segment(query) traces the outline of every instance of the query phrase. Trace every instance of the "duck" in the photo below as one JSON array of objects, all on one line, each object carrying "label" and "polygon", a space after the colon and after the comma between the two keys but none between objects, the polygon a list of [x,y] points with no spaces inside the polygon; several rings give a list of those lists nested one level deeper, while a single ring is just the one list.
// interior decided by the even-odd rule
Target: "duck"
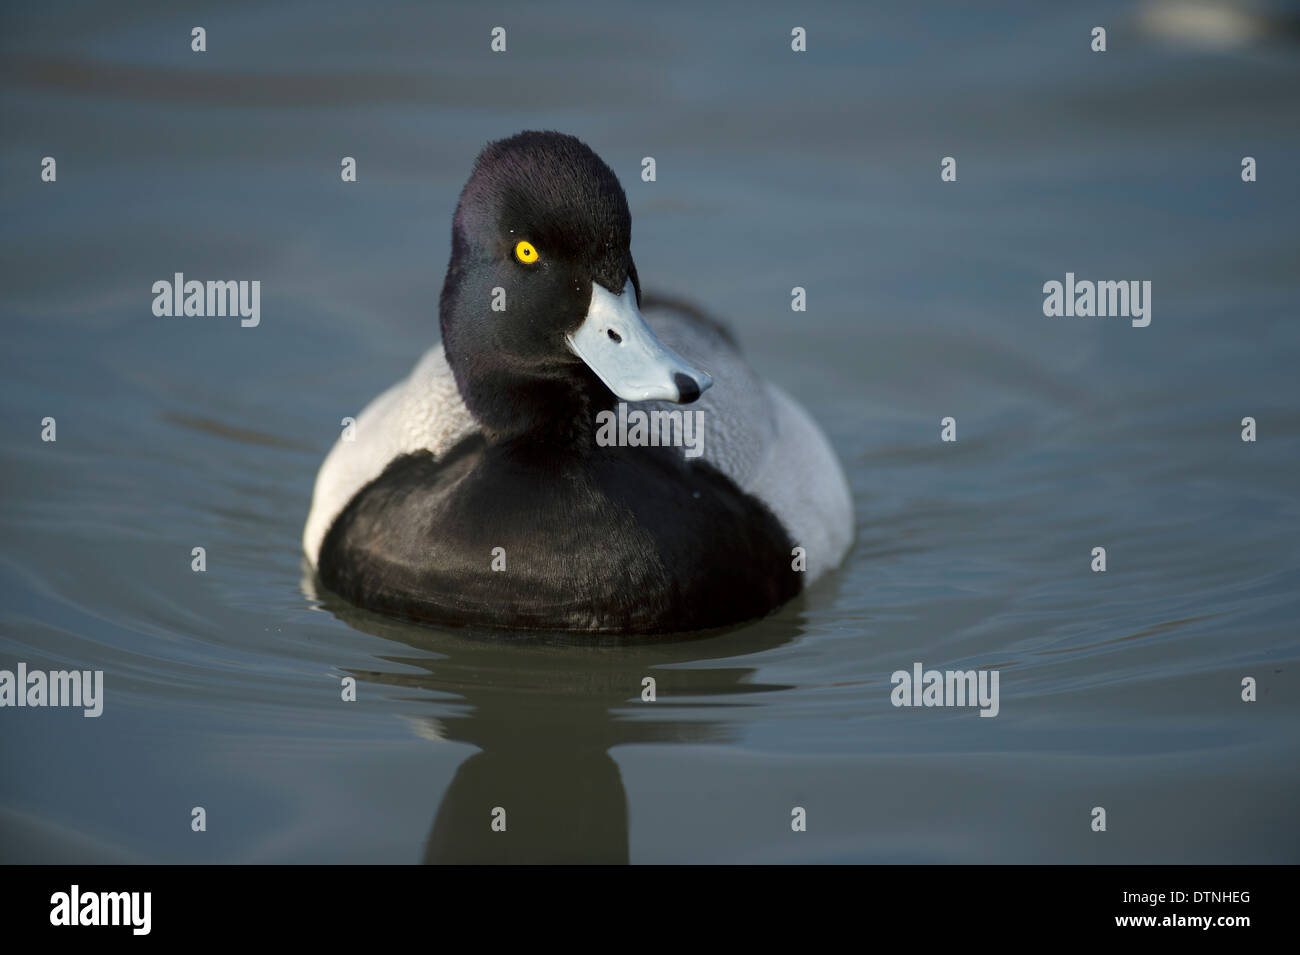
[{"label": "duck", "polygon": [[[319,587],[364,610],[432,626],[571,633],[660,635],[726,628],[765,617],[841,564],[853,537],[854,516],[849,487],[833,447],[807,412],[782,389],[764,380],[746,363],[731,328],[688,301],[644,293],[631,250],[631,220],[627,197],[615,173],[586,143],[555,131],[527,131],[487,144],[478,155],[453,214],[450,258],[439,301],[440,341],[421,357],[410,374],[369,403],[330,450],[317,475],[301,544]],[[664,442],[634,441],[609,423],[630,408],[663,423]],[[689,448],[675,444],[683,414],[699,431]]]}]

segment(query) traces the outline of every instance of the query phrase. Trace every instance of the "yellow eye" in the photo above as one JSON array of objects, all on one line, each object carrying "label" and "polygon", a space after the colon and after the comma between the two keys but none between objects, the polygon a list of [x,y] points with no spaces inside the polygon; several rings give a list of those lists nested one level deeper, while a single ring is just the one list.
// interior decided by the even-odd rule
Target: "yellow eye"
[{"label": "yellow eye", "polygon": [[527,241],[519,241],[515,248],[515,254],[519,261],[526,264],[531,264],[535,262],[539,259],[539,254],[533,245]]}]

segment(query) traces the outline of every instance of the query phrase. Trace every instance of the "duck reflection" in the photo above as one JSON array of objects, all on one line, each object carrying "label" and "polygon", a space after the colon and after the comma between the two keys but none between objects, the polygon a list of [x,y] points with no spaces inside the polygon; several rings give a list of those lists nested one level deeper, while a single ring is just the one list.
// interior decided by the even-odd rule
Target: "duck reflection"
[{"label": "duck reflection", "polygon": [[[719,662],[781,646],[802,633],[802,597],[774,616],[735,630],[678,640],[439,630],[404,624],[353,607],[312,582],[312,595],[328,610],[354,628],[411,647],[418,655],[384,655],[378,659],[424,672],[347,671],[361,682],[416,687],[460,700],[457,714],[423,719],[419,731],[430,738],[470,743],[480,750],[459,766],[439,805],[423,851],[425,863],[627,863],[629,858],[627,798],[619,768],[608,750],[621,744],[726,741],[733,739],[727,708],[748,705],[747,696],[788,689],[787,685],[750,682],[755,668]],[[649,702],[646,678],[654,679],[655,701]]]}]

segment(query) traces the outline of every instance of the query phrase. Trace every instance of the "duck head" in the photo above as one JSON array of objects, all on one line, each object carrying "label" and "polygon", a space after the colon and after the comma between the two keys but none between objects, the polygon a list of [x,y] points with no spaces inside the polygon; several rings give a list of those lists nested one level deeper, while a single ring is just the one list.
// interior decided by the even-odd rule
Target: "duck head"
[{"label": "duck head", "polygon": [[461,194],[453,221],[451,257],[440,301],[440,321],[446,355],[464,402],[492,441],[532,435],[547,441],[591,432],[596,414],[619,400],[692,402],[712,381],[660,342],[640,313],[641,288],[630,250],[630,216],[625,195],[614,173],[590,148],[572,136],[551,132],[526,132],[490,144],[482,151]]}]

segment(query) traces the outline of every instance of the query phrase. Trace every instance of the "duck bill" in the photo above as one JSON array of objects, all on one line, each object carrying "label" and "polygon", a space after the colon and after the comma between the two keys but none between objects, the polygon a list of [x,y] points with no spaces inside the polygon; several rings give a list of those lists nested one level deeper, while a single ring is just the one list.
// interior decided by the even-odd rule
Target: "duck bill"
[{"label": "duck bill", "polygon": [[582,323],[567,339],[570,348],[618,398],[628,401],[664,400],[689,404],[713,384],[709,375],[692,367],[657,338],[637,307],[635,287],[630,280],[618,296],[594,282],[589,310]]}]

